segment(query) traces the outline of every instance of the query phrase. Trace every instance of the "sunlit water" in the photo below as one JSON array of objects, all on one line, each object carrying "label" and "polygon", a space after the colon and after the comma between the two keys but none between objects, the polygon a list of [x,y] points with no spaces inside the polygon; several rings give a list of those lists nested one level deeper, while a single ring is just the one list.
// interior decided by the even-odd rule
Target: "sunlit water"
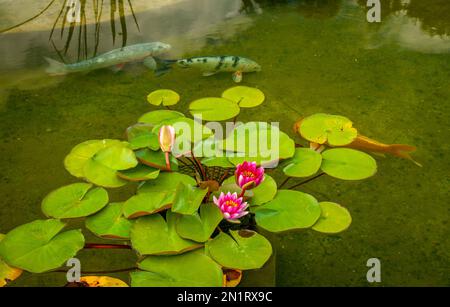
[{"label": "sunlit water", "polygon": [[[360,182],[348,182],[324,177],[303,186],[301,190],[313,194],[320,200],[332,200],[347,206],[354,221],[346,232],[331,236],[309,231],[290,232],[270,237],[276,250],[276,284],[281,286],[302,285],[366,285],[367,259],[375,257],[382,261],[382,285],[450,285],[449,186],[449,162],[450,40],[449,3],[442,1],[409,1],[410,10],[398,8],[400,1],[384,1],[382,24],[367,24],[365,1],[292,1],[180,0],[174,1],[132,1],[138,30],[127,1],[123,1],[126,33],[116,10],[115,31],[111,28],[109,3],[104,5],[100,28],[96,35],[93,6],[86,7],[86,38],[77,26],[65,54],[64,47],[68,40],[69,25],[61,35],[61,18],[50,37],[51,30],[64,1],[57,1],[43,14],[30,22],[0,35],[0,53],[1,175],[0,232],[4,233],[21,224],[43,217],[39,203],[50,190],[77,181],[65,171],[62,161],[73,146],[87,139],[122,138],[125,128],[134,123],[141,114],[153,109],[146,101],[145,96],[156,88],[171,88],[180,93],[183,99],[176,109],[186,112],[188,103],[197,98],[217,95],[234,84],[229,73],[204,78],[196,71],[176,69],[158,78],[140,64],[129,64],[122,73],[114,73],[107,69],[62,77],[46,77],[44,56],[59,59],[57,49],[66,62],[74,62],[97,53],[101,53],[122,45],[153,41],[169,42],[173,47],[167,58],[207,55],[239,55],[249,57],[263,66],[262,72],[244,76],[243,84],[260,88],[268,98],[259,108],[241,111],[240,120],[279,121],[281,128],[293,136],[291,127],[296,118],[318,112],[340,114],[351,118],[361,133],[387,143],[406,143],[419,147],[414,157],[424,165],[422,169],[408,161],[390,157],[377,157],[379,168],[377,176]],[[108,258],[103,251],[85,251],[80,254],[84,270],[103,270],[133,266],[136,257],[128,251],[116,251]],[[6,1],[0,1],[1,28],[8,28],[36,14],[47,5],[47,1]],[[64,285],[64,274],[23,275],[14,285]],[[111,190],[112,201],[125,200],[132,190]],[[122,278],[127,280],[127,274],[117,274]],[[95,240],[86,232],[87,240]]]}]

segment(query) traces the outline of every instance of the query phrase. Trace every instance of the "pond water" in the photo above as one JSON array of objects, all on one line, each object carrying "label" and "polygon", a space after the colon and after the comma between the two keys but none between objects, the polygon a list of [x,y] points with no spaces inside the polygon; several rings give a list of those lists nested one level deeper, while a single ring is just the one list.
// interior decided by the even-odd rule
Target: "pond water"
[{"label": "pond water", "polygon": [[[49,1],[2,0],[0,4],[0,29],[13,28],[0,34],[0,114],[1,140],[0,233],[5,233],[17,226],[44,217],[40,208],[41,200],[49,191],[78,180],[64,170],[62,161],[73,146],[85,140],[123,137],[124,129],[135,122],[142,113],[153,109],[144,99],[148,93],[159,88],[170,88],[181,94],[182,100],[175,109],[185,112],[189,103],[197,98],[217,95],[235,84],[228,73],[204,78],[196,71],[175,69],[158,78],[141,64],[128,64],[122,72],[114,73],[107,69],[59,77],[50,77],[45,74],[45,56],[70,63],[125,45],[154,41],[169,42],[173,48],[165,57],[172,58],[206,55],[240,55],[253,59],[263,67],[261,72],[245,75],[241,84],[260,88],[267,98],[263,105],[241,113],[239,120],[279,121],[282,129],[294,137],[291,126],[300,117],[319,112],[344,115],[350,118],[361,133],[387,143],[404,143],[418,146],[413,158],[424,164],[421,168],[406,160],[393,157],[377,157],[379,172],[369,180],[350,182],[323,177],[302,186],[300,190],[313,194],[320,200],[333,200],[347,207],[353,218],[352,226],[341,234],[329,236],[310,231],[289,232],[270,236],[276,251],[276,284],[280,286],[331,285],[368,286],[366,260],[379,257],[382,265],[382,285],[450,285],[449,161],[450,49],[450,2],[443,0],[382,1],[382,23],[372,25],[366,21],[366,1],[184,0],[147,1],[141,0],[119,1],[111,11],[110,1],[85,1],[85,26],[76,25],[70,38],[71,27],[59,17],[65,1]],[[136,257],[128,251],[118,251],[110,258],[102,251],[85,251],[80,254],[84,270],[103,270],[133,266]],[[12,285],[64,285],[64,273],[23,275]],[[125,200],[130,190],[111,190],[113,201]],[[17,28],[13,26],[40,14]],[[127,274],[115,274],[126,280]],[[86,233],[88,241],[96,239]]]}]

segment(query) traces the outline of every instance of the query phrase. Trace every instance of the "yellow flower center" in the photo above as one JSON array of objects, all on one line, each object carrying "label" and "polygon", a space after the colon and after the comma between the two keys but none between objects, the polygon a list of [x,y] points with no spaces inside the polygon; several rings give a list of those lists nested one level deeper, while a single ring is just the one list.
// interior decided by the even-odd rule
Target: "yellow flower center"
[{"label": "yellow flower center", "polygon": [[238,204],[235,202],[231,200],[227,200],[225,203],[226,206],[236,207]]},{"label": "yellow flower center", "polygon": [[249,171],[244,171],[242,172],[243,176],[251,178],[254,178],[255,176],[253,172]]}]

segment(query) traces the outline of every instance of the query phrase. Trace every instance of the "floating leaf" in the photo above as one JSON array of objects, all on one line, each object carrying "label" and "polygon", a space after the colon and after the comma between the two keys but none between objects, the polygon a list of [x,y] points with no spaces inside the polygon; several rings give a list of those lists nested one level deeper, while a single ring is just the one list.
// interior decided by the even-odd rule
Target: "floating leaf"
[{"label": "floating leaf", "polygon": [[[141,149],[135,152],[138,161],[148,166],[162,170],[167,170],[166,162],[165,153],[161,151],[153,151],[149,149]],[[178,170],[178,161],[174,156],[170,154],[169,157],[170,162],[171,170],[174,171]]]},{"label": "floating leaf", "polygon": [[107,139],[102,140],[92,140],[86,141],[75,146],[71,151],[65,158],[64,163],[65,167],[69,173],[76,177],[84,177],[84,167],[87,162],[100,150],[109,146],[121,144],[121,141],[117,140]]},{"label": "floating leaf", "polygon": [[[15,280],[16,279],[21,275],[23,271],[20,269],[12,267],[7,264],[0,258],[0,287],[3,287],[8,283]],[[5,235],[4,234],[0,234],[0,242],[1,242]]]},{"label": "floating leaf", "polygon": [[253,269],[258,269],[262,267],[270,257],[272,253],[272,248],[270,242],[260,234],[249,230],[244,230],[236,231],[230,230],[231,237],[225,233],[222,232],[211,241],[207,245],[208,252],[215,261],[227,268],[246,270]]},{"label": "floating leaf", "polygon": [[158,111],[153,111],[146,113],[139,118],[138,122],[142,123],[146,123],[154,125],[162,124],[165,120],[166,121],[178,118],[184,117],[186,116],[182,113],[176,111],[168,110],[156,110]]},{"label": "floating leaf", "polygon": [[159,89],[161,90],[156,90],[150,93],[147,97],[147,101],[151,104],[157,106],[161,105],[165,106],[169,106],[177,104],[180,99],[180,98],[179,94],[172,90],[168,89]]},{"label": "floating leaf", "polygon": [[107,167],[114,170],[124,170],[129,169],[135,167],[138,163],[134,153],[131,149],[127,147],[122,144],[114,145],[102,149],[95,153],[91,159],[102,164]]},{"label": "floating leaf", "polygon": [[299,131],[302,137],[311,142],[322,144],[326,143],[332,146],[342,146],[350,144],[357,136],[357,130],[352,127],[352,122],[347,118],[342,116],[325,114],[323,113],[318,113],[305,118],[301,122]]},{"label": "floating leaf", "polygon": [[110,277],[108,276],[82,276],[79,281],[88,287],[129,287],[126,283],[119,279]]},{"label": "floating leaf", "polygon": [[277,194],[273,200],[261,206],[255,207],[254,208],[256,223],[261,227],[272,232],[279,232],[294,229],[307,228],[312,226],[319,219],[321,212],[320,207],[316,199],[312,196],[303,192],[287,190],[279,190]]},{"label": "floating leaf", "polygon": [[139,194],[143,193],[152,192],[164,192],[168,194],[168,195],[172,195],[172,202],[174,195],[179,183],[182,182],[185,184],[196,185],[196,181],[191,177],[187,175],[182,174],[175,172],[164,172],[159,175],[158,180],[150,180],[145,182],[138,190]]},{"label": "floating leaf", "polygon": [[[248,190],[249,194],[244,195],[252,198],[248,202],[250,206],[261,205],[273,199],[277,192],[277,184],[273,178],[269,175],[265,173],[265,178],[260,185],[255,188]],[[241,189],[236,185],[235,180],[235,176],[232,176],[223,181],[223,185],[230,188],[233,183],[236,187],[232,189],[233,192],[237,192],[239,193]]]},{"label": "floating leaf", "polygon": [[192,185],[187,185],[182,182],[180,182],[176,190],[175,195],[173,202],[172,208],[172,212],[177,212],[175,213],[190,215],[197,211],[208,191],[208,189],[203,189],[196,187]]},{"label": "floating leaf", "polygon": [[148,166],[147,165],[139,164],[139,165],[131,169],[126,170],[117,172],[117,176],[123,179],[130,181],[143,181],[157,178],[160,172],[160,170],[159,169]]},{"label": "floating leaf", "polygon": [[131,285],[134,287],[218,287],[222,286],[223,278],[221,267],[209,257],[202,252],[194,251],[180,255],[166,256],[148,256],[138,265],[140,269],[145,271],[131,272]]},{"label": "floating leaf", "polygon": [[170,208],[172,203],[173,195],[163,192],[148,192],[136,195],[135,195],[130,198],[124,203],[123,212],[126,218],[134,218],[155,213]]},{"label": "floating leaf", "polygon": [[346,208],[332,202],[319,202],[322,212],[320,218],[312,228],[314,230],[319,232],[332,234],[341,232],[345,230],[350,226],[352,219],[350,214]]},{"label": "floating leaf", "polygon": [[372,176],[376,173],[377,167],[376,161],[369,155],[363,152],[356,150],[345,148],[336,148],[327,150],[322,153],[323,163],[322,161],[321,169],[327,174],[333,177],[345,180],[361,180]]},{"label": "floating leaf", "polygon": [[189,105],[189,109],[191,113],[194,117],[201,116],[202,120],[209,121],[221,121],[233,118],[240,113],[240,109],[237,103],[233,101],[224,98],[210,97],[206,98],[202,98],[194,101]]},{"label": "floating leaf", "polygon": [[181,215],[178,220],[176,224],[176,230],[179,235],[183,238],[191,240],[198,242],[204,242],[208,240],[213,233],[216,228],[222,220],[223,216],[219,208],[215,204],[210,203],[206,204],[202,204],[200,207],[200,213],[196,212],[192,215]]},{"label": "floating leaf", "polygon": [[88,216],[102,209],[108,202],[108,194],[106,190],[102,188],[93,188],[93,184],[83,183],[77,183],[73,184],[67,185],[53,191],[46,196],[42,202],[42,210],[46,216],[57,218],[74,218]]},{"label": "floating leaf", "polygon": [[103,238],[114,239],[129,239],[130,235],[130,230],[132,222],[125,218],[122,213],[123,203],[111,203],[102,210],[96,214],[87,218],[85,222],[87,228],[96,235]]},{"label": "floating leaf", "polygon": [[258,106],[265,100],[265,96],[263,92],[259,89],[245,86],[236,86],[226,90],[222,93],[222,97],[233,101],[238,103],[239,107],[249,108]]},{"label": "floating leaf", "polygon": [[160,255],[177,254],[192,250],[201,247],[201,245],[192,241],[181,238],[177,233],[175,229],[175,225],[176,215],[168,210],[166,214],[167,223],[160,214],[155,214],[138,218],[133,225],[131,229],[131,242],[134,249],[141,255]]},{"label": "floating leaf", "polygon": [[317,152],[311,149],[307,148],[296,148],[295,153],[293,157],[287,161],[287,165],[283,169],[284,174],[291,177],[308,177],[314,175],[319,169],[322,162],[322,156]]},{"label": "floating leaf", "polygon": [[124,186],[128,182],[122,179],[117,176],[117,171],[110,168],[90,158],[86,164],[85,163],[84,170],[84,175],[87,180],[97,185],[105,187],[114,188]]},{"label": "floating leaf", "polygon": [[130,148],[134,150],[144,148],[149,148],[153,150],[159,150],[160,146],[159,143],[158,134],[153,132],[154,125],[145,123],[138,123],[129,127],[126,132],[127,139],[130,144]]},{"label": "floating leaf", "polygon": [[234,168],[235,165],[228,160],[228,158],[224,157],[208,157],[210,158],[205,158],[201,160],[201,163],[206,166],[209,167],[213,167],[230,168]]},{"label": "floating leaf", "polygon": [[57,268],[64,264],[67,260],[71,258],[80,250],[84,247],[84,238],[80,230],[70,230],[65,232],[59,233],[65,225],[60,221],[53,218],[48,220],[37,220],[27,224],[22,225],[10,231],[3,239],[0,243],[0,256],[7,264],[35,273],[40,273]]}]

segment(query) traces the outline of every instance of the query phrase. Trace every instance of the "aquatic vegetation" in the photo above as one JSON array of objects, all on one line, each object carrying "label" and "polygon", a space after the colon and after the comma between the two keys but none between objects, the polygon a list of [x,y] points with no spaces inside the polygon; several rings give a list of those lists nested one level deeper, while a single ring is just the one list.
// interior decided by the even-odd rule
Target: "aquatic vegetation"
[{"label": "aquatic vegetation", "polygon": [[[135,251],[140,258],[136,267],[130,269],[130,286],[236,286],[245,274],[245,270],[261,269],[273,255],[270,241],[263,236],[264,231],[279,232],[309,228],[317,232],[332,234],[347,230],[352,220],[349,211],[342,205],[328,201],[319,202],[314,196],[296,189],[308,182],[325,175],[344,180],[360,180],[375,175],[377,168],[376,161],[367,153],[344,147],[355,141],[358,135],[350,120],[342,116],[318,114],[307,117],[294,125],[299,135],[312,146],[304,147],[272,123],[254,122],[233,125],[227,135],[220,135],[221,123],[215,123],[215,128],[187,117],[183,113],[171,110],[154,110],[139,117],[138,122],[126,130],[126,141],[108,139],[87,141],[75,146],[65,158],[64,165],[70,174],[86,181],[63,186],[48,194],[42,202],[42,211],[48,218],[19,226],[0,238],[0,285],[17,278],[22,270],[38,273],[56,270],[85,248],[127,249]],[[246,87],[235,87],[225,91],[221,97],[201,98],[191,103],[189,109],[193,115],[201,115],[204,121],[235,119],[241,108],[254,107],[262,104],[266,97],[260,90]],[[120,244],[86,243],[81,229],[62,230],[75,218],[84,218],[86,229],[101,239],[122,240]],[[159,90],[149,94],[148,100],[151,104],[168,107],[177,103],[181,97],[171,90]],[[83,276],[80,286],[128,286],[125,282],[104,276]],[[118,202],[110,202],[107,188],[119,188],[125,185],[135,188],[135,194]],[[278,184],[273,176],[279,169],[287,178]],[[283,189],[289,180],[306,179]]]}]

